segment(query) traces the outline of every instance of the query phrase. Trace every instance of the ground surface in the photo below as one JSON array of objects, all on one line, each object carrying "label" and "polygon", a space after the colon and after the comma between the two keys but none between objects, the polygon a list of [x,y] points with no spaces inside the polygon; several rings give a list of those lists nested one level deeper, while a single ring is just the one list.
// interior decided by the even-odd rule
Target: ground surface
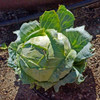
[{"label": "ground surface", "polygon": [[[77,86],[76,84],[66,84],[66,86],[60,88],[60,91],[57,93],[54,92],[53,89],[51,89],[46,92],[45,93],[43,89],[38,90],[38,92],[37,94],[36,91],[29,89],[29,85],[22,85],[20,81],[19,83],[18,77],[11,68],[8,67],[7,64],[8,53],[6,49],[5,51],[0,50],[0,100],[43,100],[43,97],[39,96],[42,94],[47,98],[49,98],[46,100],[100,100],[100,35],[96,35],[99,34],[100,34],[100,2],[97,3],[89,6],[88,6],[80,8],[73,10],[74,15],[75,13],[76,20],[75,25],[78,26],[82,25],[86,25],[86,30],[88,30],[88,32],[94,36],[92,43],[94,45],[95,49],[95,55],[88,60],[88,63],[86,71],[84,72],[84,76],[87,76],[86,80],[81,84]],[[9,44],[12,41],[16,39],[16,35],[12,35],[12,31],[14,31],[20,27],[20,24],[15,24],[13,25],[4,27],[0,27],[0,44],[5,42],[5,43]],[[11,16],[15,18],[18,15],[18,17],[23,16],[25,16],[29,14],[28,12],[25,12],[21,10],[21,11],[14,12],[16,13],[16,14],[12,16],[12,14],[4,15],[5,14],[4,12],[0,12],[0,21],[3,20],[7,19],[6,18],[7,15],[9,20],[11,18],[12,20]],[[21,12],[23,12],[23,14],[19,14]],[[41,94],[39,94],[40,91]]]}]

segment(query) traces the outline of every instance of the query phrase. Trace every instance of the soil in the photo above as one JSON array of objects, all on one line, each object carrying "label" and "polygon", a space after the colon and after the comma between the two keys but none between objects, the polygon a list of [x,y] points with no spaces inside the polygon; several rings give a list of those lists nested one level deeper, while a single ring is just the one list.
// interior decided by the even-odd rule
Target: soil
[{"label": "soil", "polygon": [[[23,85],[21,81],[19,81],[18,77],[12,69],[7,66],[8,51],[6,50],[0,50],[0,100],[100,100],[100,2],[84,7],[73,10],[72,11],[75,15],[76,19],[75,26],[86,25],[86,30],[94,37],[92,41],[93,46],[95,49],[95,55],[92,57],[88,59],[88,62],[86,70],[83,74],[87,77],[84,82],[79,85],[73,84],[66,84],[66,86],[62,86],[59,91],[58,93],[55,93],[53,89],[54,88],[52,88],[45,92],[42,88],[36,91],[35,89],[31,90],[29,87],[29,85]],[[10,42],[15,40],[16,38],[16,36],[11,34],[16,30],[20,28],[21,22],[20,24],[16,24],[4,27],[0,27],[0,44],[5,42],[8,46]],[[25,16],[29,14],[29,12],[26,12],[22,15]],[[1,15],[5,16],[2,14],[0,14],[1,17]],[[10,16],[12,15],[10,14],[9,14]],[[16,16],[18,15],[19,16],[17,13]],[[23,10],[22,12],[24,12]],[[1,18],[3,18],[2,16]],[[4,19],[5,21],[5,18]]]}]

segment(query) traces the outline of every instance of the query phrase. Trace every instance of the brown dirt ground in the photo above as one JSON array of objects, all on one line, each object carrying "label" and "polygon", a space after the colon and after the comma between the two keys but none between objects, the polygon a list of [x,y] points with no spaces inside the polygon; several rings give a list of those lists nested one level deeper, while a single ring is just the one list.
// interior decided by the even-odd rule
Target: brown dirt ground
[{"label": "brown dirt ground", "polygon": [[[92,43],[94,45],[95,49],[95,55],[89,59],[88,58],[88,63],[87,68],[84,74],[84,76],[87,76],[86,80],[82,83],[80,85],[72,84],[66,84],[66,86],[61,87],[59,92],[57,93],[54,92],[53,89],[51,89],[46,92],[45,93],[43,89],[37,90],[39,91],[48,98],[50,99],[48,100],[100,100],[100,35],[98,35],[97,34],[96,39],[93,40]],[[8,53],[7,50],[3,51],[1,49],[0,54],[0,100],[43,100],[41,96],[38,95],[38,93],[34,93],[36,92],[30,89],[29,90],[29,85],[22,85],[20,81],[19,83],[18,77],[11,68],[8,67],[7,64]]]},{"label": "brown dirt ground", "polygon": [[[40,92],[47,98],[46,100],[100,100],[100,35],[95,35],[98,34],[100,34],[100,2],[96,3],[89,6],[88,6],[80,8],[73,10],[74,16],[75,14],[76,20],[75,25],[78,26],[82,25],[86,25],[86,30],[87,28],[88,32],[95,36],[92,42],[95,48],[95,55],[89,59],[88,58],[88,63],[86,71],[84,72],[84,76],[87,76],[86,80],[82,83],[80,85],[72,84],[66,84],[66,86],[63,86],[61,87],[59,92],[57,93],[54,92],[53,89],[51,89],[46,92],[45,93],[43,89],[37,90],[39,91],[37,92],[32,90],[30,88],[29,90],[29,85],[22,85],[20,81],[18,79],[18,75],[15,75],[14,71],[10,68],[7,66],[7,62],[8,54],[7,50],[2,51],[1,49],[0,52],[0,100],[45,100],[39,95],[41,94],[37,93]],[[16,36],[14,35],[12,35],[12,31],[14,31],[17,29],[19,29],[20,25],[10,25],[12,26],[0,27],[0,44],[5,42],[5,43],[9,44],[11,41],[15,40]],[[96,36],[96,39],[95,37]]]}]

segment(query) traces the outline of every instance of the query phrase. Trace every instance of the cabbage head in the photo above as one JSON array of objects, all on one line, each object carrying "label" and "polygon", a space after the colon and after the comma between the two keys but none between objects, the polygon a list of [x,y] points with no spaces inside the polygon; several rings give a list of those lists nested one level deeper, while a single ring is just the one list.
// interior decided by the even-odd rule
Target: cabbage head
[{"label": "cabbage head", "polygon": [[93,55],[92,52],[91,45],[90,41],[92,40],[92,36],[86,31],[85,32],[84,26],[74,28],[74,21],[75,19],[73,14],[62,5],[60,5],[56,13],[54,10],[49,11],[45,11],[43,15],[39,17],[39,22],[35,20],[36,21],[31,21],[22,25],[20,29],[14,32],[17,36],[17,37],[16,41],[12,42],[9,46],[8,50],[9,54],[8,62],[8,66],[12,67],[19,76],[23,83],[24,84],[30,84],[33,88],[35,84],[37,87],[41,87],[45,89],[46,90],[52,87],[54,87],[55,91],[58,92],[59,88],[61,85],[65,85],[67,83],[74,83],[74,82],[78,84],[84,81],[85,78],[83,77],[82,72],[85,70],[87,58]]}]

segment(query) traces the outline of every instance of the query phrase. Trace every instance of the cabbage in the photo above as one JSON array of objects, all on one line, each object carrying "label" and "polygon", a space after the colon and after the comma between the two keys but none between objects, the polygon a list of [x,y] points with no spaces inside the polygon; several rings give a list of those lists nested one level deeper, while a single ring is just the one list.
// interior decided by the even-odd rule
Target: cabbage
[{"label": "cabbage", "polygon": [[31,21],[22,25],[20,29],[13,33],[17,35],[17,39],[9,45],[8,51],[9,53],[8,66],[12,67],[19,76],[23,83],[24,84],[30,84],[33,88],[35,84],[37,87],[41,87],[45,89],[46,90],[52,87],[53,86],[56,92],[58,92],[61,85],[65,85],[67,83],[71,83],[75,82],[79,84],[79,83],[83,82],[85,78],[83,77],[82,73],[85,69],[86,65],[86,60],[87,58],[93,56],[92,52],[91,45],[90,41],[92,40],[92,36],[86,31],[85,32],[84,26],[73,28],[75,19],[73,14],[62,5],[60,5],[56,13],[54,10],[49,11],[45,11],[43,15],[41,16],[40,17],[39,22],[35,20],[36,21]]}]

